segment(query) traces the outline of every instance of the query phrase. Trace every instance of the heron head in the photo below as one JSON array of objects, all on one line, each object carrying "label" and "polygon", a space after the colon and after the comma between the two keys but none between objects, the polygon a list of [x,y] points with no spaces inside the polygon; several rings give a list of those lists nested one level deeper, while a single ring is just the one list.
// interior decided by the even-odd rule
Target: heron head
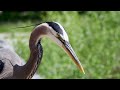
[{"label": "heron head", "polygon": [[83,68],[80,62],[73,49],[69,42],[68,36],[61,24],[60,24],[57,22],[46,22],[48,25],[50,33],[49,32],[48,37],[52,39],[56,44],[57,42],[57,45],[64,49],[64,50],[71,58],[78,67],[83,73],[85,73]]}]

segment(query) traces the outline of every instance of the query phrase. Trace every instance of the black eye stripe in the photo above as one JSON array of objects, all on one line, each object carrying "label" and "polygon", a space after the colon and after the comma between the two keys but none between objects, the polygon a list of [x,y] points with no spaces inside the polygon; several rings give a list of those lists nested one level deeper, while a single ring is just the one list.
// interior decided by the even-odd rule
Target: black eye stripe
[{"label": "black eye stripe", "polygon": [[62,30],[58,24],[54,22],[45,22],[57,32],[63,35],[63,31]]}]

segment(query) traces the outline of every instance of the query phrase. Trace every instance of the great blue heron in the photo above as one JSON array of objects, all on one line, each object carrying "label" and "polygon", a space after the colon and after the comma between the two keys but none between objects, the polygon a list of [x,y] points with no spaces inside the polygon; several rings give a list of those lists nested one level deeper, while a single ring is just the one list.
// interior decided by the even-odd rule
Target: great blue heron
[{"label": "great blue heron", "polygon": [[26,64],[23,65],[20,58],[19,57],[16,53],[11,51],[11,50],[4,48],[0,48],[0,78],[3,79],[31,79],[35,73],[41,61],[42,57],[43,51],[41,43],[42,38],[46,36],[53,40],[56,44],[65,50],[65,51],[72,59],[81,71],[84,73],[84,70],[81,64],[74,51],[69,43],[68,36],[63,27],[57,22],[45,22],[35,27],[31,34],[29,42],[30,54],[30,56]]}]

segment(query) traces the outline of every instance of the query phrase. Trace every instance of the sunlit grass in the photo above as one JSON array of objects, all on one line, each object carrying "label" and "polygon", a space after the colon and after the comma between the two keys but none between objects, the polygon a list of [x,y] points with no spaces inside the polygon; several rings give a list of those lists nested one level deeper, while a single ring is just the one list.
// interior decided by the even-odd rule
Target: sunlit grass
[{"label": "sunlit grass", "polygon": [[[89,12],[85,14],[80,15],[76,12],[66,12],[64,11],[60,16],[59,12],[54,12],[52,11],[47,13],[49,17],[43,17],[43,22],[46,21],[56,21],[62,24],[68,34],[70,41],[71,44],[73,48],[81,62],[84,68],[86,73],[85,75],[81,73],[73,62],[68,56],[65,52],[49,39],[45,38],[42,40],[42,44],[44,52],[41,64],[38,70],[39,74],[45,77],[46,78],[75,78],[73,79],[82,78],[99,78],[97,79],[106,78],[120,78],[120,40],[119,42],[120,36],[120,25],[119,27],[120,22],[119,18],[120,14],[120,12]],[[12,42],[15,38],[16,40],[15,44],[13,42],[14,47],[18,54],[22,57],[27,61],[27,60],[29,56],[29,49],[28,44],[30,32],[32,31],[33,27],[22,28],[16,29],[8,29],[10,28],[18,26],[23,26],[28,25],[33,23],[29,21],[29,22],[12,23],[4,24],[0,25],[0,32],[12,32],[13,35],[12,34],[11,40]],[[16,32],[24,34],[23,36],[15,35],[13,33],[17,33]],[[27,31],[29,33],[24,33],[24,31],[26,32]]]}]

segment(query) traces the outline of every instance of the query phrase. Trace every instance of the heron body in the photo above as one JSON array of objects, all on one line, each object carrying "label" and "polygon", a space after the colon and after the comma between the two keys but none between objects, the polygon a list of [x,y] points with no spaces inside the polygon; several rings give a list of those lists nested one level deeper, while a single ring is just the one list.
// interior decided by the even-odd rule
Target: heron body
[{"label": "heron body", "polygon": [[67,34],[64,29],[59,23],[55,22],[45,22],[47,23],[43,23],[35,27],[30,36],[29,42],[30,54],[30,55],[27,62],[25,63],[23,63],[20,57],[13,51],[9,49],[4,47],[5,48],[0,48],[0,79],[29,79],[33,78],[39,66],[42,59],[43,51],[42,44],[41,46],[41,41],[43,37],[47,37],[51,39],[53,41],[59,46],[65,50],[65,51],[72,59],[81,71],[84,72],[83,68],[75,53],[72,48],[69,42]]}]

